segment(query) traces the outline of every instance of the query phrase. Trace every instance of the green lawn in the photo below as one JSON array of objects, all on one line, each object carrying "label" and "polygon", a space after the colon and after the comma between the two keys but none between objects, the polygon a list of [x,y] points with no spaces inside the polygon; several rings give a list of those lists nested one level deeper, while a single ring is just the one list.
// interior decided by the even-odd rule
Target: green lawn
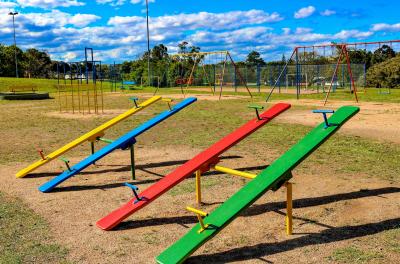
[{"label": "green lawn", "polygon": [[67,263],[66,258],[68,251],[64,248],[51,242],[51,237],[48,225],[45,221],[31,210],[20,200],[0,193],[0,263],[4,264],[31,263]]},{"label": "green lawn", "polygon": [[[10,86],[15,85],[36,85],[40,91],[46,91],[52,93],[56,92],[55,85],[59,82],[54,79],[44,79],[10,78],[0,77],[0,92],[9,91]],[[359,101],[376,102],[383,102],[400,103],[400,89],[391,89],[391,94],[380,94],[379,89],[373,88],[367,88],[365,91],[361,88],[358,92]],[[331,93],[329,100],[339,100],[354,101],[354,95],[350,94],[347,90],[339,90],[335,93]],[[258,99],[265,99],[270,90],[270,87],[261,87],[261,93],[256,92],[255,88],[252,89],[253,95]],[[281,100],[288,99],[295,99],[297,95],[291,94],[286,94],[282,93],[280,94],[274,93],[271,99]],[[159,88],[159,94],[172,94],[181,93],[179,86],[174,88]],[[322,93],[318,94],[302,94],[300,98],[307,99],[313,99],[322,100],[325,98],[325,94]],[[187,92],[191,94],[195,93],[199,94],[210,94],[210,90],[205,87],[201,91],[189,88]],[[136,93],[151,93],[155,92],[155,87],[145,87],[142,89],[135,90]],[[105,92],[111,91],[111,83],[106,81],[102,83],[102,85]],[[247,96],[247,92],[222,92],[226,95],[236,95]],[[70,80],[61,80],[60,84],[69,84]],[[124,91],[128,93],[133,91]],[[120,84],[116,85],[120,87]]]}]

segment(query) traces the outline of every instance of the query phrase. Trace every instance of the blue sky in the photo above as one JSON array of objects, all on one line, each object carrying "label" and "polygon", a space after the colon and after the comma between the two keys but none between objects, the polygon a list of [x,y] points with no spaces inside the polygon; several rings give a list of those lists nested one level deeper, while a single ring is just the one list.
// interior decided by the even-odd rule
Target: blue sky
[{"label": "blue sky", "polygon": [[[347,1],[342,0],[330,1],[226,0],[150,0],[151,46],[162,43],[174,54],[178,43],[185,41],[200,47],[202,51],[229,50],[236,59],[243,59],[252,50],[258,50],[266,60],[278,59],[284,54],[289,55],[295,45],[328,43],[332,41],[341,42],[372,41],[400,39],[400,17],[396,14],[400,8],[400,1],[359,0]],[[71,61],[82,60],[84,47],[92,47],[95,51],[96,59],[108,63],[134,59],[146,49],[144,0],[94,0],[90,1],[76,0],[0,0],[0,44],[12,44],[12,26],[11,17],[6,14],[13,9],[21,13],[16,18],[18,45],[25,49],[32,47],[49,52],[53,59]]]}]

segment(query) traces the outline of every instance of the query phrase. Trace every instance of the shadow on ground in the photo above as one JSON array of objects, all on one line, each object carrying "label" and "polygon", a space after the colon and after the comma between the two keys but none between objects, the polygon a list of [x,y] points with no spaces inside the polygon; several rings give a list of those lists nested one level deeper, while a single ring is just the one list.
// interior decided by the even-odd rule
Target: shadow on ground
[{"label": "shadow on ground", "polygon": [[[370,190],[363,190],[352,192],[312,198],[306,198],[294,200],[294,209],[308,207],[317,206],[327,204],[334,202],[369,197],[387,194],[398,193],[400,192],[400,188],[392,187],[385,187],[387,188],[382,188]],[[157,218],[138,220],[130,220],[121,223],[115,230],[123,230],[140,228],[146,226],[154,226],[170,224],[179,224],[185,226],[188,224],[193,224],[198,222],[195,216],[181,216],[179,217],[173,217]],[[253,205],[246,210],[240,215],[243,217],[247,217],[261,214],[272,211],[281,214],[285,214],[279,211],[286,208],[286,202],[274,202],[260,205]],[[304,218],[296,218],[308,223],[313,224],[327,228],[335,228],[328,225]]]},{"label": "shadow on ground", "polygon": [[229,250],[213,254],[195,256],[188,259],[187,263],[223,263],[248,260],[253,259],[259,259],[263,257],[288,251],[307,246],[330,243],[340,241],[376,234],[388,230],[399,228],[400,224],[400,217],[379,222],[353,226],[346,226],[327,229],[315,234],[310,234],[300,237],[280,242],[268,243],[261,243],[256,245],[243,247]]}]

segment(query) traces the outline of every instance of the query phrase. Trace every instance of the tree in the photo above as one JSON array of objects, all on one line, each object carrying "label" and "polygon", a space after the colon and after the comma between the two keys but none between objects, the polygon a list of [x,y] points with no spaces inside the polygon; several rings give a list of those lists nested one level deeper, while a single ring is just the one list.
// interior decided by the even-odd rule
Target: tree
[{"label": "tree", "polygon": [[36,78],[41,77],[49,77],[49,71],[51,68],[51,60],[49,56],[46,52],[42,52],[36,49],[32,48],[25,51],[24,56],[24,58],[22,64],[25,71],[27,77],[31,78],[32,77]]},{"label": "tree", "polygon": [[364,64],[366,65],[366,69],[370,68],[370,67],[372,64],[372,56],[373,56],[372,52],[364,50],[350,50],[348,51],[350,62],[356,64],[354,63]]},{"label": "tree", "polygon": [[124,61],[121,66],[121,73],[125,74],[129,74],[132,70],[132,62],[128,61]]},{"label": "tree", "polygon": [[188,42],[184,41],[178,44],[179,51],[177,52],[179,53],[187,53],[188,46],[187,48]]},{"label": "tree", "polygon": [[[15,59],[14,55],[15,49],[14,45],[7,46],[3,45],[0,44],[0,76],[7,77],[15,77]],[[22,76],[22,70],[21,63],[23,60],[23,51],[17,47],[16,46],[17,52],[18,68],[19,76]]]},{"label": "tree", "polygon": [[256,51],[251,51],[247,56],[246,60],[246,64],[249,66],[257,66],[257,65],[261,66],[265,66],[266,64],[264,60],[261,57],[260,53]]},{"label": "tree", "polygon": [[378,64],[373,65],[367,72],[367,86],[372,87],[388,87],[392,88],[400,86],[400,55],[397,55],[396,57],[389,59]]},{"label": "tree", "polygon": [[387,45],[383,45],[383,46],[379,48],[373,53],[372,60],[372,64],[375,64],[383,62],[396,56],[396,54],[394,50],[389,46]]},{"label": "tree", "polygon": [[151,56],[152,60],[159,61],[164,59],[168,57],[168,51],[167,46],[166,48],[163,44],[159,44],[161,45],[154,46],[152,50],[151,51]]}]

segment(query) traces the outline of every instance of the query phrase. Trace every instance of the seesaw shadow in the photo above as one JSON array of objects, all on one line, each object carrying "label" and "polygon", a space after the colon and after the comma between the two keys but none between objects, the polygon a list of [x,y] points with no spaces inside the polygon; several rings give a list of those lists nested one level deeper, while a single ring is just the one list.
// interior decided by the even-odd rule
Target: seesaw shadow
[{"label": "seesaw shadow", "polygon": [[307,246],[331,243],[376,234],[385,231],[399,228],[400,224],[400,218],[396,218],[362,225],[350,226],[346,226],[327,229],[315,234],[310,234],[300,237],[279,242],[265,243],[261,243],[256,245],[243,247],[212,254],[206,254],[192,257],[188,259],[186,263],[214,263],[219,262],[224,263],[237,261],[241,261],[259,258],[288,251]]},{"label": "seesaw shadow", "polygon": [[[123,183],[116,183],[114,184],[106,184],[78,186],[74,186],[58,187],[54,188],[52,192],[54,192],[59,191],[57,192],[66,191],[80,191],[98,189],[109,189],[119,187],[123,185]],[[159,179],[146,179],[142,180],[138,179],[131,184],[133,184],[137,185],[138,184],[144,184],[153,183],[159,181]],[[239,170],[245,170],[249,171],[254,170],[258,170],[266,168],[265,164],[262,166],[258,166],[242,168],[239,168]],[[203,174],[202,177],[207,177],[215,175],[220,175],[224,174],[224,173],[216,171],[210,171],[208,172]],[[194,174],[186,178],[187,179],[193,178],[196,176]],[[157,174],[154,176],[157,176],[161,178],[165,175]],[[151,172],[150,174],[154,175],[155,174],[156,173]],[[143,171],[142,169],[137,168],[138,170],[142,170]],[[144,172],[148,173],[150,172],[146,171]],[[130,168],[129,166],[129,170],[130,172]]]},{"label": "seesaw shadow", "polygon": [[[155,175],[160,176],[161,175],[153,173],[146,169],[148,169],[181,165],[187,162],[189,160],[176,160],[172,161],[167,161],[151,163],[141,165],[139,164],[136,165],[136,169],[144,171]],[[106,173],[115,172],[127,172],[131,171],[131,165],[116,165],[98,164],[94,166],[101,167],[114,167],[114,168],[98,170],[94,171],[83,171],[78,174],[80,175],[89,175]],[[24,178],[37,178],[46,177],[57,176],[63,172],[52,172],[32,173],[25,176]],[[242,156],[234,155],[229,156],[225,156],[221,157],[221,160],[244,158]]]},{"label": "seesaw shadow", "polygon": [[[334,202],[368,197],[394,193],[400,193],[400,188],[392,187],[385,188],[382,188],[370,190],[345,193],[319,197],[293,200],[294,204],[299,204],[298,208],[294,205],[294,209],[299,208],[310,207],[327,204]],[[179,224],[181,225],[198,223],[195,216],[181,216],[179,217],[168,217],[126,221],[121,223],[115,230],[121,230],[134,229],[147,226],[152,226],[170,224]],[[261,205],[253,205],[242,213],[241,216],[244,217],[259,215],[272,211],[283,215],[285,214],[279,211],[286,208],[286,202],[276,202],[274,203],[268,203]],[[309,219],[297,217],[297,219],[313,224],[325,227],[326,228],[332,228],[332,227]]]}]

